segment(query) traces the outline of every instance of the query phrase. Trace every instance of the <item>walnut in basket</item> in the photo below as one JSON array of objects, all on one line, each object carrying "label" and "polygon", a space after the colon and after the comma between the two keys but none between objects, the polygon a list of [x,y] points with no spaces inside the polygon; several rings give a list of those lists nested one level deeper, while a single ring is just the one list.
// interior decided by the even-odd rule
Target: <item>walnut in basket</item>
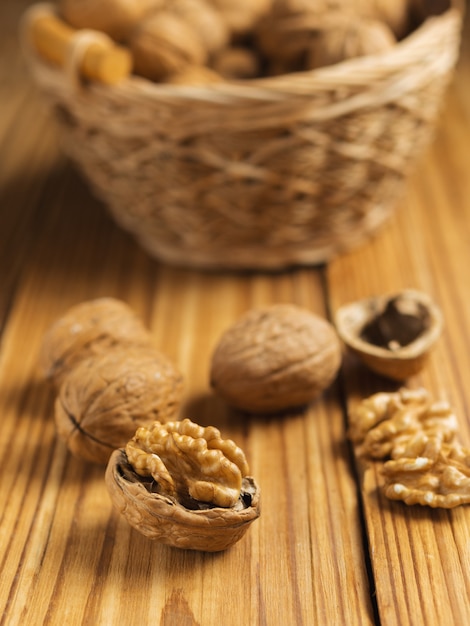
[{"label": "walnut in basket", "polygon": [[229,41],[230,36],[228,24],[221,13],[211,4],[209,0],[172,0],[168,7],[171,12],[183,19],[194,28],[208,52],[213,53],[227,45]]},{"label": "walnut in basket", "polygon": [[55,405],[55,417],[57,432],[74,455],[88,461],[105,464],[114,450],[124,445],[140,426],[158,420],[166,422],[176,418],[183,391],[182,376],[167,357],[150,347],[131,347],[125,346],[102,353],[81,361],[63,381]]},{"label": "walnut in basket", "polygon": [[105,479],[112,502],[133,528],[150,538],[174,547],[206,551],[219,551],[230,547],[244,535],[249,526],[259,515],[259,489],[254,479],[248,476],[248,466],[244,453],[232,440],[222,439],[220,431],[211,426],[205,428],[187,419],[178,422],[156,423],[138,429],[126,446],[114,452],[108,463]]},{"label": "walnut in basket", "polygon": [[411,4],[410,0],[355,0],[356,10],[359,15],[374,20],[379,20],[388,26],[392,31],[397,39],[401,39],[410,33],[412,23],[411,16]]},{"label": "walnut in basket", "polygon": [[214,57],[212,61],[212,68],[220,75],[226,79],[231,80],[241,80],[255,78],[261,74],[261,61],[258,54],[254,49],[243,46],[238,46],[232,45],[221,49]]},{"label": "walnut in basket", "polygon": [[212,387],[233,406],[246,411],[258,413],[272,413],[306,405],[331,384],[341,364],[341,351],[339,339],[332,325],[325,319],[303,308],[289,304],[279,304],[248,311],[243,317],[223,334],[212,355],[210,378]]},{"label": "walnut in basket", "polygon": [[92,29],[104,32],[117,41],[123,41],[136,25],[143,20],[146,14],[162,6],[166,0],[59,0],[58,7],[60,15],[72,26],[79,29]]},{"label": "walnut in basket", "polygon": [[228,25],[230,31],[234,37],[250,34],[258,20],[264,15],[268,13],[272,6],[273,0],[210,0],[212,5],[219,10]]},{"label": "walnut in basket", "polygon": [[151,342],[151,336],[141,320],[131,308],[123,301],[109,297],[105,297],[83,302],[73,306],[51,325],[43,337],[40,354],[40,364],[46,378],[50,380],[58,387],[64,378],[81,360],[107,351],[118,346],[148,346]]},{"label": "walnut in basket", "polygon": [[137,27],[127,40],[133,56],[135,73],[156,82],[164,80],[169,76],[181,72],[187,67],[193,65],[203,65],[207,62],[208,52],[196,30],[186,19],[167,10],[163,10],[152,14]]},{"label": "walnut in basket", "polygon": [[378,54],[389,51],[396,43],[396,39],[392,31],[385,23],[378,20],[355,17],[344,13],[338,13],[325,19],[312,38],[311,42],[306,51],[304,68],[308,70],[332,65],[353,58]]}]

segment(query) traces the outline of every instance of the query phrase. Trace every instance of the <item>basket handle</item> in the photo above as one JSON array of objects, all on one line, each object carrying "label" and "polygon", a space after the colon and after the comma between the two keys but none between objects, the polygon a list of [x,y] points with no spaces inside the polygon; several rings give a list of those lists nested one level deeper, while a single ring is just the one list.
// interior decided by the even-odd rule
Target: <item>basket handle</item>
[{"label": "basket handle", "polygon": [[129,50],[116,44],[104,33],[86,29],[74,29],[58,17],[52,5],[45,3],[40,3],[32,6],[23,16],[23,36],[30,49],[48,62],[77,76],[109,85],[115,84],[128,77],[132,69],[132,58]]}]

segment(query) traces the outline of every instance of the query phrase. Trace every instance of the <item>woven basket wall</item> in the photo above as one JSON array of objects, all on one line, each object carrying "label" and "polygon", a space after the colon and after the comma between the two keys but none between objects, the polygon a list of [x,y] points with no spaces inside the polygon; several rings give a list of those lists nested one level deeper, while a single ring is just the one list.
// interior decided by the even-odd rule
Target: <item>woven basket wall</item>
[{"label": "woven basket wall", "polygon": [[318,70],[236,84],[223,83],[204,87],[164,85],[133,77],[114,87],[80,83],[71,72],[53,69],[36,56],[30,59],[34,77],[59,115],[66,150],[119,224],[134,234],[143,247],[161,260],[180,265],[213,268],[280,268],[295,264],[318,264],[365,241],[387,220],[396,205],[411,166],[432,136],[443,95],[458,57],[462,16],[455,6],[440,16],[432,17],[386,55],[356,59]]}]

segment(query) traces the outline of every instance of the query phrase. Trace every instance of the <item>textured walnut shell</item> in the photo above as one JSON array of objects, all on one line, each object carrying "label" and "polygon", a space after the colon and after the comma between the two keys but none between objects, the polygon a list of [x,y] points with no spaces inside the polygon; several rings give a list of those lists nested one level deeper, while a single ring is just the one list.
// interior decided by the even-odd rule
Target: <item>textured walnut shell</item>
[{"label": "textured walnut shell", "polygon": [[205,66],[188,66],[176,74],[169,75],[165,80],[166,83],[183,86],[188,85],[200,86],[213,84],[222,82],[224,80],[222,76],[215,71]]},{"label": "textured walnut shell", "polygon": [[212,387],[233,406],[246,411],[258,413],[272,413],[305,405],[322,392],[335,378],[341,362],[341,352],[340,343],[334,328],[327,320],[295,305],[279,304],[250,311],[224,333],[215,349],[212,357],[210,377]]},{"label": "textured walnut shell", "polygon": [[151,336],[141,321],[135,313],[125,302],[112,298],[100,298],[84,302],[72,307],[47,330],[44,336],[40,353],[40,364],[46,378],[58,386],[64,378],[81,360],[107,351],[117,346],[147,346],[151,341]]},{"label": "textured walnut shell", "polygon": [[116,40],[123,40],[129,33],[144,17],[150,11],[158,8],[164,4],[165,0],[59,0],[59,12],[69,24],[78,29],[92,29],[101,31],[106,33]]},{"label": "textured walnut shell", "polygon": [[384,23],[376,19],[356,18],[346,13],[340,13],[334,16],[329,16],[314,34],[306,56],[305,69],[314,69],[335,64],[358,57],[378,54],[389,51],[396,43],[396,39],[391,29]]},{"label": "textured walnut shell", "polygon": [[228,25],[230,31],[235,35],[243,35],[249,33],[253,28],[259,19],[271,9],[274,0],[211,0],[212,5],[216,7],[220,12]]},{"label": "textured walnut shell", "polygon": [[207,51],[194,27],[182,17],[167,11],[159,11],[146,19],[134,32],[129,39],[129,46],[133,56],[135,73],[151,80],[156,81],[164,80],[167,76],[181,72],[187,65],[204,65],[207,58]]},{"label": "textured walnut shell", "polygon": [[228,26],[222,15],[211,3],[204,0],[172,0],[169,9],[176,15],[182,18],[191,25],[200,38],[208,52],[212,53],[226,45],[229,40],[229,31]]},{"label": "textured walnut shell", "polygon": [[55,406],[55,417],[57,432],[74,455],[88,461],[105,464],[113,450],[123,446],[134,434],[137,428],[157,420],[164,422],[174,419],[179,407],[183,390],[182,376],[165,356],[152,348],[118,348],[81,361],[63,381]]},{"label": "textured walnut shell", "polygon": [[[365,365],[375,372],[400,382],[418,373],[425,365],[431,350],[441,333],[443,322],[441,311],[428,295],[412,289],[393,295],[386,295],[369,298],[343,306],[336,312],[335,321],[338,332],[345,344],[362,360]],[[363,329],[381,314],[389,302],[398,296],[420,307],[426,314],[426,320],[421,331],[413,341],[395,349],[373,344],[362,337]],[[401,331],[397,324],[396,332]]]},{"label": "textured walnut shell", "polygon": [[233,508],[209,507],[197,509],[187,509],[176,500],[152,491],[152,483],[136,474],[128,462],[124,450],[120,449],[113,452],[106,469],[105,480],[113,504],[131,526],[144,535],[159,542],[173,547],[212,552],[225,550],[241,539],[251,523],[260,516],[260,491],[252,477],[243,478],[240,499]]},{"label": "textured walnut shell", "polygon": [[412,30],[411,9],[411,0],[353,0],[353,3],[347,5],[347,10],[358,16],[380,21],[388,26],[392,31],[398,40],[404,37]]},{"label": "textured walnut shell", "polygon": [[212,63],[212,67],[215,71],[226,79],[241,80],[255,78],[261,74],[261,64],[260,59],[254,50],[239,46],[229,46],[219,51],[214,57]]}]

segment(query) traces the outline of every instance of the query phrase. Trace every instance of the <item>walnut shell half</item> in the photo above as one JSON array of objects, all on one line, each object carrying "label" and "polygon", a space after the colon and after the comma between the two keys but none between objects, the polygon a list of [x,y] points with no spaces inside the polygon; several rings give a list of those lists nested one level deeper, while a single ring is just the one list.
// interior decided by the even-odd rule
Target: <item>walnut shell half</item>
[{"label": "walnut shell half", "polygon": [[172,547],[212,552],[225,550],[241,539],[248,529],[249,525],[260,516],[260,490],[252,477],[243,477],[241,491],[237,504],[230,508],[216,507],[201,504],[201,508],[190,509],[183,505],[176,499],[155,492],[156,485],[153,479],[138,475],[128,461],[125,450],[120,449],[113,452],[106,469],[105,480],[113,504],[132,527],[147,537]]},{"label": "walnut shell half", "polygon": [[372,370],[394,380],[401,381],[416,374],[424,367],[430,351],[440,334],[443,326],[442,313],[428,295],[415,290],[410,289],[391,296],[381,296],[369,298],[343,306],[336,311],[335,322],[340,336],[346,345]]}]

